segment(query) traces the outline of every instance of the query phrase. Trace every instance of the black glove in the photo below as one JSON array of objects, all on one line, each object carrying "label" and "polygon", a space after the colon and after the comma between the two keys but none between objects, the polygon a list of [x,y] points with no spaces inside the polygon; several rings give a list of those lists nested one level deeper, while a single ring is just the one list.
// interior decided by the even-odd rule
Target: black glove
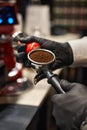
[{"label": "black glove", "polygon": [[30,42],[30,43],[33,42],[38,42],[41,46],[41,48],[47,49],[52,51],[52,53],[53,51],[56,57],[56,59],[54,63],[51,68],[53,70],[57,69],[61,67],[71,65],[73,62],[73,53],[71,48],[69,44],[68,43],[64,43],[64,44],[49,40],[33,36],[27,36],[25,37],[17,37],[15,38],[16,42],[18,40],[23,43],[23,45],[22,43],[19,47],[18,45],[18,50],[17,48],[19,55],[18,53],[17,60],[18,58],[20,62],[21,60],[25,65],[27,64],[26,59],[25,48],[26,50],[26,44]]},{"label": "black glove", "polygon": [[52,97],[53,107],[53,115],[56,121],[56,123],[59,129],[57,130],[81,130],[80,127],[82,123],[85,119],[87,116],[87,87],[78,83],[71,83],[65,80],[61,80],[60,84],[63,89],[66,93],[64,94],[57,94]]}]

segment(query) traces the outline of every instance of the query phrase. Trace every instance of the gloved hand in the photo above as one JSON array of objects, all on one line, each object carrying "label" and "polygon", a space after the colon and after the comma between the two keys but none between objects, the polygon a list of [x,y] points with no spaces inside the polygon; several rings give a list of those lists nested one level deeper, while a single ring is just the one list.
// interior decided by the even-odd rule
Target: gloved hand
[{"label": "gloved hand", "polygon": [[52,51],[52,53],[53,51],[56,57],[56,59],[54,63],[53,65],[52,63],[51,69],[54,70],[59,68],[62,67],[70,65],[73,63],[73,53],[71,48],[69,44],[67,43],[60,43],[53,41],[41,38],[33,36],[30,36],[22,37],[17,36],[12,39],[14,40],[19,41],[24,44],[19,45],[17,49],[18,50],[18,54],[17,57],[18,61],[22,61],[26,67],[27,63],[28,65],[31,63],[27,62],[27,58],[26,58],[27,56],[25,52],[27,42],[29,45],[29,43],[34,42],[38,42],[41,46],[41,48],[47,49]]},{"label": "gloved hand", "polygon": [[57,130],[83,130],[81,129],[80,128],[80,127],[82,123],[87,117],[87,87],[81,84],[77,83],[71,83],[65,80],[61,80],[60,84],[63,89],[66,93],[64,94],[56,94],[52,97],[53,109],[53,113],[52,113],[56,121],[56,123],[59,129]]}]

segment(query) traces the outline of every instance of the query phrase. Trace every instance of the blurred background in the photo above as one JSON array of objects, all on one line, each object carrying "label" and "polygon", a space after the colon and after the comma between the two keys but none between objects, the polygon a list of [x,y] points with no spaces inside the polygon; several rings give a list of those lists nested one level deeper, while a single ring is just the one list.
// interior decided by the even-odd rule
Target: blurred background
[{"label": "blurred background", "polygon": [[[37,22],[38,20],[38,24],[40,24],[39,23],[41,19],[45,19],[43,22],[47,19],[48,21],[46,21],[48,25],[48,22],[49,22],[50,25],[47,26],[50,26],[49,31],[51,35],[60,35],[65,34],[70,32],[74,33],[78,33],[82,36],[87,35],[87,1],[85,0],[2,0],[5,2],[16,2],[16,3],[18,7],[18,11],[22,16],[22,21],[24,26],[23,27],[23,31],[26,31],[26,27],[27,21],[29,18],[30,20],[29,22],[31,22],[31,12],[36,16],[32,16],[32,17],[35,17],[35,19],[33,18],[32,19],[35,20],[36,24],[37,24]],[[33,30],[37,26],[38,26],[40,30],[41,26],[39,25],[36,25],[35,26],[34,28],[33,26]],[[28,29],[28,26],[31,26],[31,24],[32,23],[28,23],[27,27]],[[45,18],[40,17],[41,14]],[[44,8],[49,8],[47,9],[42,9]],[[36,15],[35,13],[34,11],[36,11]],[[40,12],[44,12],[44,16],[43,13]],[[43,32],[42,29],[41,31]],[[46,14],[46,18],[45,16]],[[28,17],[30,16],[30,18]]]},{"label": "blurred background", "polygon": [[[44,11],[44,16],[45,15],[47,15],[47,20],[50,16],[49,22],[50,26],[50,31],[51,35],[59,35],[64,34],[69,32],[78,33],[82,36],[85,35],[87,35],[87,1],[85,0],[17,0],[17,4],[19,9],[19,11],[22,15],[23,19],[23,22],[27,23],[26,22],[25,20],[28,19],[25,17],[29,17],[27,15],[27,8],[28,8],[33,5],[35,7],[34,5],[41,6],[42,6],[43,9],[43,6],[48,6],[49,10],[49,16],[45,13],[48,13]],[[43,10],[42,8],[41,11]]]}]

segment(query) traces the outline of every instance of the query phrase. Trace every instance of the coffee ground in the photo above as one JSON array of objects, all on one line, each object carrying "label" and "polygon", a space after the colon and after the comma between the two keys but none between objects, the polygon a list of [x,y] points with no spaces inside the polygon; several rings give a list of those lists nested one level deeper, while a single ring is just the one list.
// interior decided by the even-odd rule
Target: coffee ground
[{"label": "coffee ground", "polygon": [[52,61],[54,57],[53,56],[52,54],[43,50],[37,50],[39,51],[35,51],[30,54],[30,57],[33,61],[41,63],[46,63]]}]

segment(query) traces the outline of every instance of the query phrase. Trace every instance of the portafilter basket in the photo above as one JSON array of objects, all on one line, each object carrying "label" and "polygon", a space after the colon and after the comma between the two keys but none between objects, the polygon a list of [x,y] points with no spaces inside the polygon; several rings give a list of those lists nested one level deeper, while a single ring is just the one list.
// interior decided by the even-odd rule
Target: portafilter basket
[{"label": "portafilter basket", "polygon": [[40,70],[41,68],[42,72],[48,80],[48,84],[49,83],[54,87],[58,94],[59,93],[65,93],[61,87],[59,82],[60,80],[58,77],[58,75],[51,73],[53,72],[49,69],[49,65],[54,62],[56,58],[54,53],[52,51],[45,49],[36,49],[32,50],[31,52],[29,52],[27,56],[29,60],[30,61],[32,66],[37,70]]},{"label": "portafilter basket", "polygon": [[32,50],[32,51],[28,53],[28,58],[32,65],[34,65],[40,67],[44,65],[48,65],[54,62],[55,58],[55,57],[54,53],[46,49],[36,49]]}]

